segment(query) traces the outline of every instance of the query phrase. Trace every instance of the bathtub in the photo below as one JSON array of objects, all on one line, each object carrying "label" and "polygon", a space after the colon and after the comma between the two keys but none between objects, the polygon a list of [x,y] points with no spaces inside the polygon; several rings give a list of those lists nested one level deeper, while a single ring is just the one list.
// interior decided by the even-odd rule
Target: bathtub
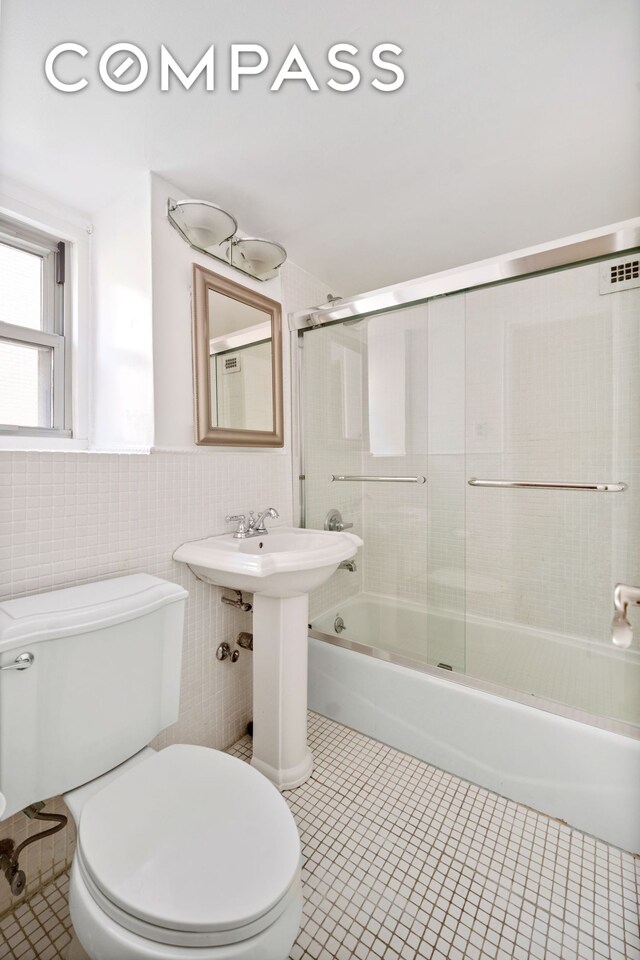
[{"label": "bathtub", "polygon": [[[309,664],[309,707],[441,768],[564,821],[599,838],[635,853],[640,852],[640,730],[637,724],[640,707],[640,656],[635,651],[622,651],[576,638],[561,637],[526,627],[458,615],[362,593],[313,619],[310,625]],[[556,700],[563,694],[572,700],[571,708]],[[346,623],[344,631],[336,630],[338,616]]]}]

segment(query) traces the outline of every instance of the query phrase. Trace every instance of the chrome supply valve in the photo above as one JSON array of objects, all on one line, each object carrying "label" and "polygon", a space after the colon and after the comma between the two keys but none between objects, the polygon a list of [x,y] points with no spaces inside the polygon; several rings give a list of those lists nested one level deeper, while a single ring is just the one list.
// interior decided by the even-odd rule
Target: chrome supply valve
[{"label": "chrome supply valve", "polygon": [[220,601],[224,604],[238,608],[243,612],[252,612],[252,604],[243,600],[243,596],[242,591],[238,590],[233,591],[236,595],[236,599],[233,599],[223,596]]},{"label": "chrome supply valve", "polygon": [[23,870],[20,869],[16,855],[14,842],[11,838],[7,838],[0,841],[0,871],[4,873],[6,879],[9,884],[13,896],[18,896],[23,893],[26,885],[26,876]]},{"label": "chrome supply valve", "polygon": [[229,658],[233,664],[239,659],[240,651],[236,649],[232,651],[230,645],[224,641],[218,647],[216,651],[216,657],[220,662]]},{"label": "chrome supply valve", "polygon": [[32,820],[55,822],[55,826],[28,837],[16,847],[13,839],[8,837],[0,840],[0,872],[4,873],[13,895],[18,896],[23,893],[26,886],[26,876],[19,866],[19,856],[25,848],[50,836],[62,830],[67,825],[67,817],[61,814],[45,813],[43,809],[45,805],[42,801],[29,805],[22,812]]}]

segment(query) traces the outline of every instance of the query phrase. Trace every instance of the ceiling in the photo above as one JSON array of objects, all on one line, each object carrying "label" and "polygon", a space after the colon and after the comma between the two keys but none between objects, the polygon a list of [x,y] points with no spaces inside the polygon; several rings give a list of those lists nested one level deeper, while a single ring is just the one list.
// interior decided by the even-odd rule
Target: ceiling
[{"label": "ceiling", "polygon": [[[190,194],[217,202],[235,214],[244,232],[276,239],[288,249],[290,259],[328,283],[339,294],[355,293],[607,224],[640,214],[640,6],[636,0],[339,0],[241,0],[111,0],[103,5],[79,0],[2,0],[0,27],[0,163],[2,173],[91,215],[125,189],[133,174],[151,168]],[[139,45],[149,57],[150,75],[142,88],[127,95],[110,92],[97,78],[97,58],[110,43],[125,40]],[[205,92],[201,78],[191,90],[159,91],[159,47],[163,42],[188,73],[211,42],[216,46],[216,91]],[[90,50],[88,58],[60,60],[60,73],[86,68],[90,86],[74,95],[56,92],[44,78],[43,63],[50,48],[63,41],[80,42]],[[358,89],[342,94],[328,89],[327,49],[339,40],[357,45],[364,79]],[[370,49],[382,41],[399,43],[407,81],[396,93],[380,93],[371,87]],[[265,75],[246,78],[238,94],[229,90],[228,51],[231,43],[258,42],[268,49],[272,61]],[[292,43],[297,42],[321,87],[318,93],[296,80],[271,93],[268,87]]]}]

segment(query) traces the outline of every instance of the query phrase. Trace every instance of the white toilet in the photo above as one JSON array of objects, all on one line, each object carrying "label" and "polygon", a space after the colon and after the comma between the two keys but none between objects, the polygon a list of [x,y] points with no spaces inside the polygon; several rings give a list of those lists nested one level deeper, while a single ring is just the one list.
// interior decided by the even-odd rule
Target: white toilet
[{"label": "white toilet", "polygon": [[99,960],[285,960],[299,930],[302,912],[299,836],[291,812],[276,788],[250,765],[210,748],[176,744],[156,753],[146,744],[178,717],[182,638],[186,590],[149,575],[134,575],[0,603],[0,790],[6,802],[3,819],[36,801],[63,793],[79,830],[71,878],[70,909],[76,938],[69,951],[70,960],[86,956]]}]

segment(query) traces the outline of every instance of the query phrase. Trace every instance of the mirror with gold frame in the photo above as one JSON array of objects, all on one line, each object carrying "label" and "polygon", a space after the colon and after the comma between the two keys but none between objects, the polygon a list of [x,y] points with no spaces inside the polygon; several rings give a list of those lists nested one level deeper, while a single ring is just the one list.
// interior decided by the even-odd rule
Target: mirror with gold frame
[{"label": "mirror with gold frame", "polygon": [[283,446],[283,407],[281,309],[279,303],[194,263],[193,268],[193,353],[196,443],[206,445]]}]

